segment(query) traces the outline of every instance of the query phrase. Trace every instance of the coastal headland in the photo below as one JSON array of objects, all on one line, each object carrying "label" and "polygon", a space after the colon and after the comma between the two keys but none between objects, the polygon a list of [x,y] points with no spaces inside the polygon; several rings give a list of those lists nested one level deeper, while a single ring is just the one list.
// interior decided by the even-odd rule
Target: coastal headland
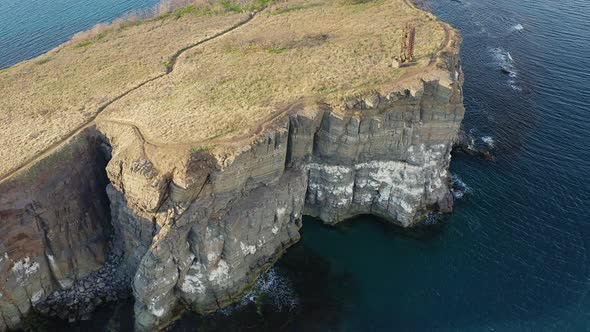
[{"label": "coastal headland", "polygon": [[416,226],[432,212],[452,210],[449,167],[451,151],[464,115],[458,31],[405,0],[291,0],[279,1],[193,3],[144,20],[130,20],[85,33],[43,55],[0,71],[0,152],[0,331],[19,327],[32,310],[73,320],[89,314],[95,306],[131,287],[135,302],[136,330],[152,330],[166,325],[183,308],[206,314],[238,300],[254,282],[289,246],[298,241],[302,215],[312,215],[330,224],[361,214],[373,214],[402,227]]}]

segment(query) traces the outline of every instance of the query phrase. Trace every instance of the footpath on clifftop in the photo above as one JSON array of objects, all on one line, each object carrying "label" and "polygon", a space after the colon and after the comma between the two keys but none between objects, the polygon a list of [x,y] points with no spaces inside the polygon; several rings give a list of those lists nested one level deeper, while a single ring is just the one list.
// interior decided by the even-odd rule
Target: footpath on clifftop
[{"label": "footpath on clifftop", "polygon": [[[4,147],[0,153],[0,182],[52,154],[53,150],[84,129],[100,121],[111,121],[133,126],[146,140],[159,145],[182,145],[197,148],[252,135],[260,124],[268,121],[303,99],[311,98],[337,105],[352,97],[376,90],[413,76],[428,76],[430,60],[448,41],[448,27],[428,13],[417,9],[404,1],[293,1],[272,3],[268,5],[195,5],[139,22],[132,21],[85,34],[41,56],[0,71],[0,94],[10,97],[0,99],[0,144]],[[411,66],[398,66],[404,54],[404,35],[410,23],[417,38]]]}]

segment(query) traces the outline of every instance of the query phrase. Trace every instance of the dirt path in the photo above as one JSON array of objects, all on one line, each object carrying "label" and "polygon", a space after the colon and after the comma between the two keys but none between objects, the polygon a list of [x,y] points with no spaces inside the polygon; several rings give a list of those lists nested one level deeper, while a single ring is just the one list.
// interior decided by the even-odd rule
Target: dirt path
[{"label": "dirt path", "polygon": [[[39,153],[26,160],[23,164],[14,168],[0,177],[0,183],[9,179],[19,172],[25,169],[32,164],[47,157],[61,146],[65,142],[82,132],[85,129],[91,126],[95,123],[97,118],[107,107],[131,93],[149,83],[168,75],[173,72],[178,59],[184,52],[224,35],[235,30],[251,21],[261,10],[250,13],[247,18],[234,25],[229,28],[181,49],[176,52],[170,57],[170,61],[165,73],[160,74],[143,82],[124,92],[100,106],[95,114],[67,135],[51,145]],[[136,127],[139,134],[141,135],[140,129]]]},{"label": "dirt path", "polygon": [[[52,153],[65,142],[97,122],[97,117],[110,105],[145,85],[172,73],[179,57],[186,51],[231,32],[248,23],[261,11],[251,13],[246,19],[233,26],[210,37],[206,38],[179,50],[173,54],[166,72],[143,82],[140,84],[130,89],[99,107],[96,114],[68,135],[52,145],[39,154],[32,157],[26,161],[20,166],[0,177],[0,182],[7,180],[30,165],[46,157]],[[313,98],[309,97],[304,100],[300,100],[271,114],[253,129],[242,135],[224,139],[209,139],[191,142],[181,143],[169,143],[159,142],[146,136],[136,124],[131,121],[115,120],[98,120],[101,122],[109,122],[128,126],[132,127],[141,141],[145,144],[161,148],[189,148],[212,144],[234,145],[249,139],[270,127],[277,120],[284,116]],[[445,36],[438,49],[434,54],[426,67],[422,68],[411,69],[396,83],[401,83],[412,79],[422,73],[435,69],[436,59],[445,48],[449,47],[451,42],[449,29],[446,24],[441,22],[441,26],[445,32]],[[422,11],[408,0],[406,0],[407,4],[417,10]]]},{"label": "dirt path", "polygon": [[[261,133],[270,127],[280,119],[290,113],[300,108],[304,107],[306,103],[314,100],[314,97],[308,97],[299,100],[271,114],[261,121],[259,125],[241,135],[228,138],[214,138],[202,140],[180,143],[173,143],[159,142],[152,138],[147,137],[136,124],[131,121],[109,119],[99,120],[102,122],[107,122],[124,125],[132,127],[141,141],[153,147],[162,148],[189,148],[210,145],[224,145],[228,146],[237,145]],[[437,50],[429,61],[428,66],[421,68],[412,68],[396,83],[401,83],[411,80],[424,73],[436,69],[436,59],[444,49],[451,46],[450,32],[449,28],[446,24],[441,22],[441,26],[445,32],[445,36]],[[415,7],[412,3],[407,0],[408,5]],[[421,9],[415,8],[421,11]]]}]

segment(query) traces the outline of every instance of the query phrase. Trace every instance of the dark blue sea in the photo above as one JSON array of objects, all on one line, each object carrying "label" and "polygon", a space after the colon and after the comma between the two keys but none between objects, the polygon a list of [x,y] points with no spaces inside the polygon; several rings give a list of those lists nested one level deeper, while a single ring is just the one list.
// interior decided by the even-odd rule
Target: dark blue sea
[{"label": "dark blue sea", "polygon": [[[304,220],[302,241],[291,249],[268,274],[262,277],[255,290],[236,306],[206,317],[189,314],[170,327],[170,331],[566,331],[590,331],[590,0],[434,0],[434,13],[461,30],[463,36],[462,59],[466,79],[464,88],[466,111],[464,126],[482,145],[493,146],[493,161],[457,153],[451,166],[457,182],[467,187],[465,195],[456,201],[456,209],[442,225],[405,233],[374,218],[363,216],[334,227],[327,227],[312,219]],[[115,18],[128,10],[152,5],[155,1],[0,0],[0,68],[42,53],[98,22]],[[103,308],[92,321],[70,325],[48,322],[48,330],[126,330],[131,312],[129,303]]]}]

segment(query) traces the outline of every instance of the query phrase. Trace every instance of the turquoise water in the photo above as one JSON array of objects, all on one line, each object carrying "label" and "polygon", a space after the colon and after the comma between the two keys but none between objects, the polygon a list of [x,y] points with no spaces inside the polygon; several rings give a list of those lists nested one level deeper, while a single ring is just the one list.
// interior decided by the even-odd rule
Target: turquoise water
[{"label": "turquoise water", "polygon": [[[235,307],[208,317],[187,314],[169,330],[178,331],[242,331],[590,331],[590,185],[588,180],[590,162],[590,2],[583,0],[556,1],[550,0],[494,1],[434,0],[434,13],[461,30],[464,37],[462,58],[466,79],[464,90],[466,109],[465,127],[482,140],[493,141],[495,159],[491,161],[460,155],[453,156],[452,172],[471,188],[471,192],[456,202],[456,209],[444,226],[427,231],[403,234],[371,217],[363,216],[335,228],[324,227],[315,220],[305,220],[302,241],[288,252],[260,285],[261,292],[253,294]],[[128,9],[150,5],[154,2],[54,2],[1,0],[0,5],[0,67],[37,55],[65,40],[76,31],[116,16]],[[63,330],[105,330],[110,317],[130,317],[129,305],[105,308],[93,321],[58,327]]]}]

